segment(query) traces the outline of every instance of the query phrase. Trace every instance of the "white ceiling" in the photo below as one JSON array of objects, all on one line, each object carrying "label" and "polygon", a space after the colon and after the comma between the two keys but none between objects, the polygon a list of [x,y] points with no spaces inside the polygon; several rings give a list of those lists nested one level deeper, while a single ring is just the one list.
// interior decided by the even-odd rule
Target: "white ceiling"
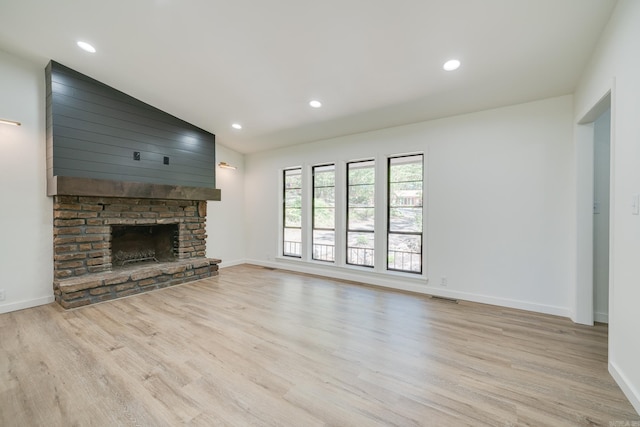
[{"label": "white ceiling", "polygon": [[[44,67],[50,58],[215,134],[219,143],[246,153],[571,93],[615,4],[613,0],[193,0],[0,0],[0,49],[17,54]],[[460,70],[443,72],[442,64],[451,57],[463,61]],[[94,44],[98,53],[88,54],[75,46],[78,39]],[[309,108],[308,103],[313,98],[323,101],[322,109]],[[241,132],[230,128],[233,121],[243,124]]]}]

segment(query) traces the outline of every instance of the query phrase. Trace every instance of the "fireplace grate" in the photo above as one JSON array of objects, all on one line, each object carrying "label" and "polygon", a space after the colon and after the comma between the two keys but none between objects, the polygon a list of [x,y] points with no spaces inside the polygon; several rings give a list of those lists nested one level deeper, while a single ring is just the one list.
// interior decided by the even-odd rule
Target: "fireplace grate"
[{"label": "fireplace grate", "polygon": [[127,264],[148,261],[152,261],[159,262],[155,256],[155,250],[150,249],[143,251],[134,251],[130,252],[118,251],[114,256],[116,263],[120,263],[120,266],[123,266]]}]

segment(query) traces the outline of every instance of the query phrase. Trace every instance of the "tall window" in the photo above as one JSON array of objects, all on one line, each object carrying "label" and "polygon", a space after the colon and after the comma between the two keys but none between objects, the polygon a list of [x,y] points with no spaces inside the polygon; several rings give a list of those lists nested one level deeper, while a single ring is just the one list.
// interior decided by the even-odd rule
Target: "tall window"
[{"label": "tall window", "polygon": [[388,158],[388,254],[387,269],[415,273],[422,273],[423,207],[423,155],[413,155],[409,156]]},{"label": "tall window", "polygon": [[313,242],[312,259],[331,262],[335,261],[335,165],[313,166]]},{"label": "tall window", "polygon": [[284,170],[283,183],[283,256],[301,257],[302,240],[301,223],[302,191],[302,168]]},{"label": "tall window", "polygon": [[375,160],[363,161],[347,163],[347,246],[346,263],[370,267],[374,267],[374,237],[375,203]]}]

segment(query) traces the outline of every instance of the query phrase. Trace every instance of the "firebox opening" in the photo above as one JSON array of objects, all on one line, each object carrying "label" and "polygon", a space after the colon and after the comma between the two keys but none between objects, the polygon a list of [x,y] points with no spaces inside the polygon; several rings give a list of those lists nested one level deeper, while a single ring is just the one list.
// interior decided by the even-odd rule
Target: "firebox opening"
[{"label": "firebox opening", "polygon": [[179,231],[178,224],[166,224],[162,225],[153,225],[117,226],[115,225],[111,227],[111,245],[112,263],[114,268],[125,267],[131,264],[149,263],[158,262],[168,262],[176,260],[177,256],[179,237]]}]

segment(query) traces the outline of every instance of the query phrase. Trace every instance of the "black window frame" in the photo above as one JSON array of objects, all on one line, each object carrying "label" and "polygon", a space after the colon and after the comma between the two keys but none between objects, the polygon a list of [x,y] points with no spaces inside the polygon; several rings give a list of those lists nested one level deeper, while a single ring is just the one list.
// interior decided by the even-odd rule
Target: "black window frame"
[{"label": "black window frame", "polygon": [[[311,235],[311,256],[312,260],[331,263],[335,263],[336,224],[336,202],[335,198],[336,184],[335,180],[336,176],[336,167],[335,163],[328,163],[326,164],[316,165],[312,167],[312,205],[311,210],[312,214]],[[333,215],[334,219],[333,228],[320,227],[316,227],[316,188],[333,188],[334,196],[333,207],[323,207],[317,209],[333,209]],[[318,231],[332,231],[334,236],[334,244],[331,249],[332,259],[316,258],[316,253],[315,232]],[[331,166],[333,169],[333,186],[316,186],[316,171],[320,168],[326,168]],[[321,245],[324,246],[331,246],[329,245]]]},{"label": "black window frame", "polygon": [[[302,258],[302,203],[303,199],[302,194],[303,190],[302,179],[302,167],[298,167],[294,168],[283,169],[283,177],[282,188],[283,192],[282,209],[282,224],[283,228],[282,237],[282,256],[285,256],[295,258]],[[287,209],[293,209],[296,208],[300,210],[300,227],[293,227],[287,226]],[[287,190],[299,190],[300,194],[300,206],[292,208],[287,206]],[[287,174],[293,171],[299,171],[300,179],[300,187],[287,188]],[[299,229],[301,238],[299,242],[288,242],[285,240],[286,236],[286,229]],[[299,254],[292,252],[287,252],[287,243],[298,243],[299,250]]]},{"label": "black window frame", "polygon": [[[376,159],[367,159],[365,160],[352,161],[346,163],[346,218],[345,235],[346,239],[345,244],[346,251],[345,256],[345,263],[348,265],[370,268],[375,268],[375,228],[376,206],[375,200],[376,190]],[[364,208],[373,209],[374,226],[372,230],[354,229],[350,229],[350,216],[349,212],[351,208],[349,201],[351,187],[357,185],[367,185],[373,187],[373,206]],[[364,263],[349,262],[350,254],[350,250],[359,248],[349,248],[349,239],[350,233],[371,234],[371,238],[374,243],[372,248],[363,248],[365,251],[364,259],[367,260],[367,251],[371,251],[371,265]],[[373,173],[373,182],[366,184],[350,184],[350,166],[359,163],[372,163]]]},{"label": "black window frame", "polygon": [[[391,156],[387,158],[387,197],[386,201],[387,217],[387,225],[386,270],[391,271],[422,275],[424,267],[423,263],[424,253],[424,219],[423,221],[424,209],[424,154],[409,154],[407,155]],[[419,182],[417,181],[391,181],[392,174],[391,173],[392,160],[407,157],[421,157],[421,170],[422,172],[420,181],[421,185],[421,203],[419,207],[421,210],[421,218],[420,231],[391,231],[391,217],[392,209],[400,207],[392,205],[391,195],[391,190],[392,184],[411,182]],[[394,268],[390,268],[390,235],[419,236],[420,241],[419,252],[405,252],[412,254],[417,254],[420,267],[418,271],[409,269]],[[412,265],[411,259],[409,264]]]}]

